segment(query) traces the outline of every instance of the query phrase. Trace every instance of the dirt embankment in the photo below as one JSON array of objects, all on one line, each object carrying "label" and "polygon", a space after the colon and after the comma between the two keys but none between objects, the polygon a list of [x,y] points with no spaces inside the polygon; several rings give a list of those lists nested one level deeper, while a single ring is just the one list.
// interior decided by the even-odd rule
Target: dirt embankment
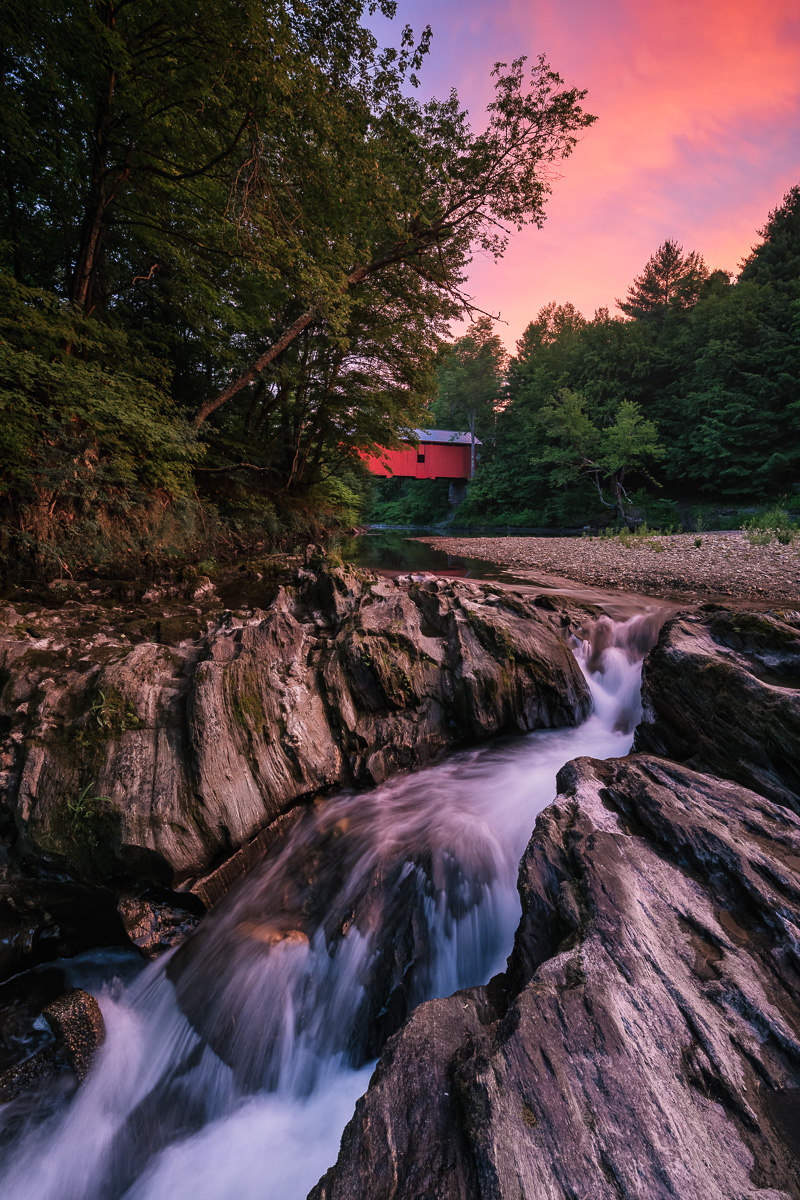
[{"label": "dirt embankment", "polygon": [[417,539],[448,553],[482,558],[513,570],[553,575],[597,586],[633,590],[658,595],[738,597],[800,604],[800,544],[753,546],[742,533],[655,535],[648,538],[548,538],[503,536],[474,538],[425,537]]}]

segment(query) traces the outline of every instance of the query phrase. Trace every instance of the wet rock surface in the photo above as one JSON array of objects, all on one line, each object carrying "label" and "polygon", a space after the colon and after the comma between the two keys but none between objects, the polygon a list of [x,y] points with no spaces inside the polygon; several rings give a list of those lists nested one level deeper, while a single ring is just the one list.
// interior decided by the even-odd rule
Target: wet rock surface
[{"label": "wet rock surface", "polygon": [[311,1193],[313,1200],[496,1198],[511,1200],[574,1196],[630,1200],[701,1196],[706,1200],[754,1197],[773,1200],[800,1196],[800,1150],[796,1121],[800,1082],[800,822],[790,810],[744,788],[646,754],[602,762],[579,758],[562,770],[557,801],[542,813],[521,864],[522,917],[507,972],[487,985],[422,1005],[386,1046],[371,1083],[343,1137],[340,1159]]},{"label": "wet rock surface", "polygon": [[642,687],[643,719],[636,732],[635,749],[651,751],[737,781],[800,814],[800,613],[789,611],[762,613],[734,612],[712,607],[695,614],[678,616],[664,626],[657,644],[644,663]]},{"label": "wet rock surface", "polygon": [[105,1039],[105,1026],[97,999],[83,989],[74,988],[48,999],[48,993],[60,980],[60,972],[54,971],[28,980],[15,991],[10,985],[0,989],[0,1011],[3,1016],[4,1032],[0,1046],[0,1104],[14,1101],[32,1086],[64,1073],[70,1073],[73,1085],[87,1076],[95,1052]]},{"label": "wet rock surface", "polygon": [[[183,1013],[245,1088],[276,1087],[284,1067],[286,1026],[300,1031],[320,1027],[327,1053],[341,1055],[356,1068],[378,1055],[386,1041],[419,1002],[432,993],[438,946],[437,927],[440,921],[451,927],[468,916],[478,921],[497,876],[498,864],[491,839],[477,838],[456,857],[451,848],[452,825],[422,815],[410,820],[401,803],[386,796],[383,806],[392,810],[385,820],[356,811],[346,798],[324,801],[297,823],[283,854],[274,857],[248,879],[243,888],[225,899],[176,953],[165,968]],[[337,954],[350,966],[337,972]]]},{"label": "wet rock surface", "polygon": [[182,942],[185,938],[198,924],[202,915],[202,906],[198,904],[195,912],[172,904],[149,899],[141,895],[129,894],[120,896],[117,906],[121,921],[130,942],[147,958],[153,959]]},{"label": "wet rock surface", "polygon": [[[594,1200],[800,1200],[800,617],[794,612],[736,613],[713,607],[668,621],[644,668],[644,715],[633,756],[607,762],[578,758],[561,770],[558,799],[540,815],[520,867],[521,919],[507,970],[490,983],[412,1008],[427,987],[428,909],[434,897],[453,918],[476,909],[493,871],[488,861],[448,865],[446,835],[421,854],[419,836],[375,854],[374,869],[357,875],[358,831],[336,811],[335,788],[369,784],[494,733],[576,723],[589,710],[587,687],[563,639],[588,615],[558,596],[529,601],[505,590],[419,577],[380,580],[315,563],[252,607],[225,611],[202,580],[184,601],[199,607],[187,627],[174,597],[153,594],[142,606],[170,603],[156,639],[142,620],[99,624],[79,597],[47,612],[9,610],[0,641],[0,750],[6,793],[0,812],[0,976],[90,944],[129,939],[149,958],[180,944],[167,970],[183,1014],[245,1089],[269,1085],[268,1057],[283,1036],[286,1014],[266,1004],[282,957],[297,976],[292,1018],[299,1030],[329,1018],[306,968],[311,948],[334,959],[352,928],[371,950],[358,963],[364,996],[333,1047],[355,1064],[383,1049],[375,1075],[343,1137],[340,1158],[311,1193],[313,1200],[535,1200],[590,1196]],[[95,1001],[48,967],[0,987],[0,1102],[12,1099],[21,1124],[31,1119],[26,1098],[43,1089],[58,1099],[76,1087],[104,1033]],[[132,1181],[144,1153],[200,1126],[207,1117],[185,1111],[182,1066],[148,1112],[136,1112],[127,1131]],[[277,865],[280,903],[265,907],[251,875],[249,899],[220,907],[184,942],[202,912],[312,814],[316,820],[302,854]],[[263,1055],[237,1033],[252,1023],[251,999],[262,1022]],[[615,634],[610,622],[598,618],[592,630],[595,657]],[[652,622],[642,622],[639,651],[651,644]]]},{"label": "wet rock surface", "polygon": [[[167,944],[182,920],[180,891],[211,897],[225,887],[216,871],[307,799],[334,788],[375,784],[397,770],[421,766],[452,746],[502,733],[578,723],[589,711],[590,699],[585,681],[558,631],[567,619],[500,589],[434,580],[402,584],[327,565],[318,558],[298,571],[293,586],[270,585],[268,607],[224,611],[207,580],[192,581],[182,597],[150,588],[133,607],[129,596],[95,598],[70,584],[45,608],[23,612],[9,605],[0,638],[0,832],[10,859],[85,888],[107,887],[114,896],[175,906],[175,914],[160,913],[155,930],[152,917],[119,909],[123,922],[147,954]],[[137,615],[160,605],[150,618]]]},{"label": "wet rock surface", "polygon": [[116,907],[116,897],[110,889],[85,885],[36,864],[12,858],[7,847],[0,847],[0,981],[36,963],[42,963],[97,947],[119,944],[126,937]]}]

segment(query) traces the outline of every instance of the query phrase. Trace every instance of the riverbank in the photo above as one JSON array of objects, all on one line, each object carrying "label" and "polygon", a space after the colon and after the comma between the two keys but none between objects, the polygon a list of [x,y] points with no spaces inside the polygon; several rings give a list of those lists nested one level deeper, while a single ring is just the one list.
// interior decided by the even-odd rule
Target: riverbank
[{"label": "riverbank", "polygon": [[478,538],[422,537],[414,539],[449,554],[468,555],[481,558],[517,572],[552,574],[600,587],[625,589],[666,597],[730,597],[800,604],[800,546],[774,543],[754,547],[741,532],[726,533],[661,535],[655,534],[650,537],[599,538],[482,537]]}]

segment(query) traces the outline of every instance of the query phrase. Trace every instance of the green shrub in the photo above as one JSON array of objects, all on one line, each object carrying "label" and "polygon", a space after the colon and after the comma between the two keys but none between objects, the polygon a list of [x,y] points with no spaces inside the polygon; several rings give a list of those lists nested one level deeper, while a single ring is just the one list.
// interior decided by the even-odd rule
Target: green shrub
[{"label": "green shrub", "polygon": [[631,496],[632,505],[641,515],[643,524],[652,532],[656,531],[666,534],[680,531],[684,525],[681,513],[677,505],[674,501],[660,497],[653,496],[644,489],[640,489]]},{"label": "green shrub", "polygon": [[451,513],[449,499],[450,481],[446,479],[422,479],[387,478],[377,480],[372,503],[367,518],[372,524],[405,525],[428,525],[444,521]]},{"label": "green shrub", "polygon": [[798,524],[792,520],[783,508],[776,506],[761,514],[755,515],[744,523],[743,530],[752,546],[769,545],[773,540],[783,545],[791,545],[798,535]]},{"label": "green shrub", "polygon": [[82,317],[52,293],[25,287],[0,274],[0,531],[5,557],[28,560],[48,573],[71,572],[129,552],[139,557],[145,544],[151,556],[166,539],[185,540],[183,513],[176,526],[168,511],[178,502],[195,507],[192,468],[202,451],[191,429],[168,394],[162,370],[130,346],[124,334]]}]

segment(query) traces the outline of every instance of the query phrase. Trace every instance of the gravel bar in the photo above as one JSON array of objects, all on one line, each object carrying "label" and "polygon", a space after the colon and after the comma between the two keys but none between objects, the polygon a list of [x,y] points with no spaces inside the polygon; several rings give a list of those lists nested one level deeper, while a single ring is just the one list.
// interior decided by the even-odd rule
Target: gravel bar
[{"label": "gravel bar", "polygon": [[702,595],[800,603],[800,544],[752,546],[746,536],[739,532],[661,535],[625,539],[606,537],[547,538],[506,536],[465,538],[425,536],[414,539],[451,554],[484,559],[509,569],[548,573],[585,584],[647,593],[659,596]]}]

